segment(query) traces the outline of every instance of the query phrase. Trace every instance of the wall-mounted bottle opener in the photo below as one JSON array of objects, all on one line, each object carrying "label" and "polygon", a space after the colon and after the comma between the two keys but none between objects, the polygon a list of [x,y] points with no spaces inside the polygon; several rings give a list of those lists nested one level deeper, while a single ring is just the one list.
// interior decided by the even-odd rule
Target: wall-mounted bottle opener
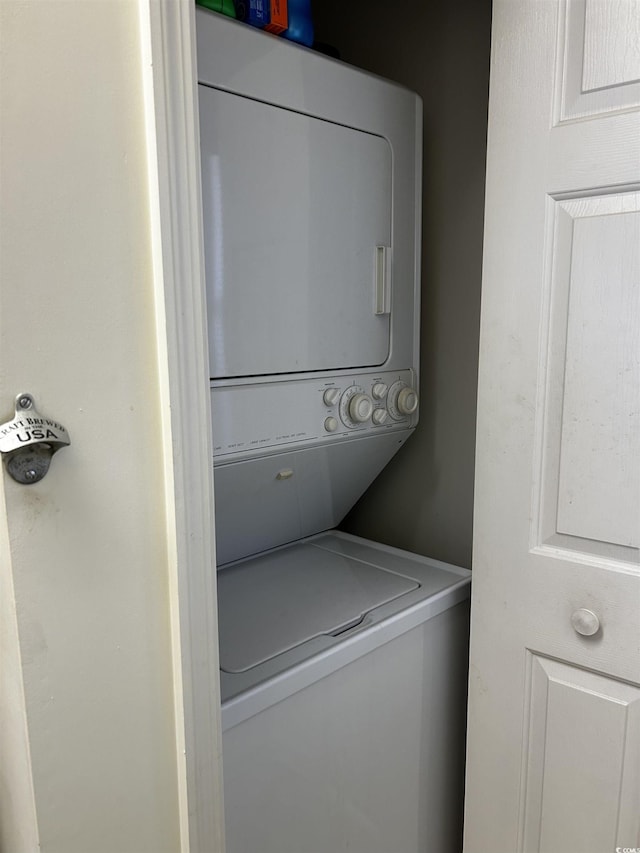
[{"label": "wall-mounted bottle opener", "polygon": [[32,395],[23,392],[16,397],[14,418],[0,426],[0,452],[10,475],[17,482],[23,484],[31,484],[39,482],[48,472],[53,454],[61,448],[70,445],[70,439],[67,430],[60,423],[44,417],[37,412]]}]

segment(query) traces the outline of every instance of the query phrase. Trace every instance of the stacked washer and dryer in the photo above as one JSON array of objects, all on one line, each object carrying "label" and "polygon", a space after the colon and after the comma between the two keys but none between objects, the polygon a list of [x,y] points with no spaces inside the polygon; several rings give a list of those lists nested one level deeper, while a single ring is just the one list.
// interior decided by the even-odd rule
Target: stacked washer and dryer
[{"label": "stacked washer and dryer", "polygon": [[418,385],[422,119],[420,98],[401,87],[216,14],[197,9],[199,101],[214,451],[226,832],[228,853],[442,853],[456,849],[460,836],[469,571],[336,531],[335,527],[417,427]]}]

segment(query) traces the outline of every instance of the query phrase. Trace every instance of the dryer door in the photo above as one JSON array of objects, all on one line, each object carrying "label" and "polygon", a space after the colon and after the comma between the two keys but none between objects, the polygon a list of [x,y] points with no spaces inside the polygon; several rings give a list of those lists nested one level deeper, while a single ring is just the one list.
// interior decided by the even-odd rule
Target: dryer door
[{"label": "dryer door", "polygon": [[200,84],[202,175],[211,373],[212,378],[249,376],[382,365],[388,357],[390,342],[390,250],[391,240],[391,149],[386,139]]}]

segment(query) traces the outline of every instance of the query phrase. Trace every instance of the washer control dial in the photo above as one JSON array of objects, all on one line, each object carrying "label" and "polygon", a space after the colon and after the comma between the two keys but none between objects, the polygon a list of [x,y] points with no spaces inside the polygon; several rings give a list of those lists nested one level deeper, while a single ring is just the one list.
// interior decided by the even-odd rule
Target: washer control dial
[{"label": "washer control dial", "polygon": [[373,407],[371,399],[366,393],[357,393],[350,399],[348,409],[350,418],[357,423],[365,423],[371,418]]},{"label": "washer control dial", "polygon": [[406,387],[399,392],[397,399],[397,406],[400,412],[404,415],[410,415],[416,411],[418,404],[418,395],[413,389]]},{"label": "washer control dial", "polygon": [[337,430],[338,426],[338,422],[336,418],[330,416],[325,419],[324,424],[325,430],[328,432],[333,432]]},{"label": "washer control dial", "polygon": [[374,425],[381,425],[387,422],[389,416],[387,411],[383,408],[377,408],[373,411],[372,418]]},{"label": "washer control dial", "polygon": [[376,400],[380,400],[384,398],[388,391],[388,387],[385,383],[381,382],[376,382],[372,388],[372,397]]},{"label": "washer control dial", "polygon": [[325,405],[329,407],[333,406],[337,403],[340,398],[340,388],[329,388],[324,391],[323,397],[323,401]]},{"label": "washer control dial", "polygon": [[388,396],[388,410],[391,417],[395,420],[400,420],[414,413],[418,406],[418,393],[404,382],[398,381],[391,386]]},{"label": "washer control dial", "polygon": [[366,423],[371,417],[373,409],[373,404],[369,395],[359,386],[353,385],[346,389],[341,398],[339,409],[340,418],[347,427],[354,428]]}]

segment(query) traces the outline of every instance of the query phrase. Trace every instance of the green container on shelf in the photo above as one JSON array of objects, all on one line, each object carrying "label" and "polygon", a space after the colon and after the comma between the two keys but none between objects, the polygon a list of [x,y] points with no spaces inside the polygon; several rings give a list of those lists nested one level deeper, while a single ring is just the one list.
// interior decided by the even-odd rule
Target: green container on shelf
[{"label": "green container on shelf", "polygon": [[196,0],[197,5],[204,7],[213,11],[227,15],[236,19],[236,14],[233,0]]}]

